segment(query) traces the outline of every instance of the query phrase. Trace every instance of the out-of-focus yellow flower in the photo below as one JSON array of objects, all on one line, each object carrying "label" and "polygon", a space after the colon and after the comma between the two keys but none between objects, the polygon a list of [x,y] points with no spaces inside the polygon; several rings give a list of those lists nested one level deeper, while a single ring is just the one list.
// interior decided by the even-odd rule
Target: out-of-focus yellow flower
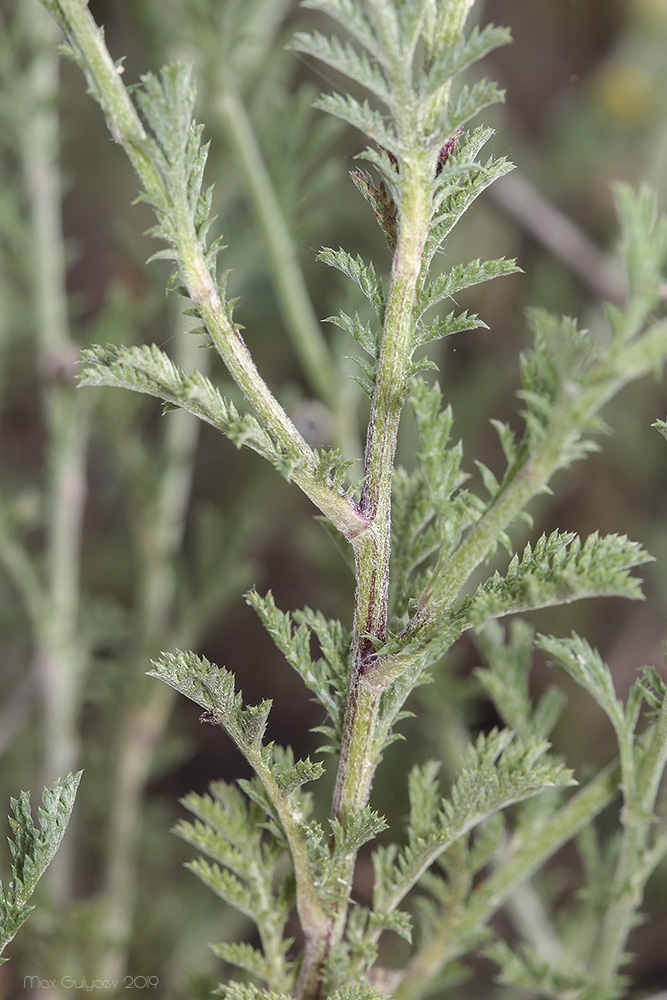
[{"label": "out-of-focus yellow flower", "polygon": [[649,26],[654,30],[662,30],[667,33],[667,5],[664,0],[634,0],[635,14],[645,26]]},{"label": "out-of-focus yellow flower", "polygon": [[642,121],[653,115],[657,101],[657,82],[647,70],[635,63],[624,63],[609,67],[598,82],[599,101],[604,111],[625,125]]}]

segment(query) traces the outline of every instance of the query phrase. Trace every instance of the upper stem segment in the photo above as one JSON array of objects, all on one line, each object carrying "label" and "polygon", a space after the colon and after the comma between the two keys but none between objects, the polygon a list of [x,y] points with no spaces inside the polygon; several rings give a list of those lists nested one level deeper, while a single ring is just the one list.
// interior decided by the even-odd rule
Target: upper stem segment
[{"label": "upper stem segment", "polygon": [[[365,480],[359,510],[373,528],[354,543],[357,581],[347,709],[340,762],[334,800],[334,814],[342,820],[366,803],[381,748],[375,746],[374,732],[381,693],[364,682],[364,675],[374,656],[376,645],[386,641],[391,539],[391,492],[399,419],[407,391],[409,370],[414,343],[414,308],[431,211],[431,165],[426,157],[416,155],[414,165],[405,165],[401,175],[401,211],[397,244],[393,262],[391,284],[385,312],[383,339],[379,358],[365,453]],[[354,760],[364,761],[364,766],[351,766]]]}]

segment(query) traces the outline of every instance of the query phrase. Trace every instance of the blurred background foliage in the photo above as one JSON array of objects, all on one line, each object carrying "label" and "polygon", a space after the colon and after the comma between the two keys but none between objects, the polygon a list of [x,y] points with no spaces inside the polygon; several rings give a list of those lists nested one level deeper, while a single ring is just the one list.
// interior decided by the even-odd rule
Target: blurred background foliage
[{"label": "blurred background foliage", "polygon": [[[0,996],[27,996],[23,977],[158,977],[157,996],[206,996],[222,974],[206,943],[244,933],[243,918],[224,909],[181,867],[189,851],[167,832],[179,814],[178,797],[216,778],[242,776],[244,765],[219,729],[199,724],[196,710],[143,676],[151,654],[187,644],[236,672],[247,701],[274,698],[270,735],[301,754],[314,746],[308,729],[319,722],[299,681],[283,662],[240,595],[253,583],[287,609],[307,604],[348,621],[352,582],[345,561],[316,521],[306,499],[269,469],[179,413],[161,417],[155,402],[114,391],[73,390],[72,361],[78,348],[93,341],[156,342],[193,366],[212,365],[215,378],[226,378],[192,336],[176,296],[164,297],[165,266],[143,262],[155,248],[143,233],[151,221],[143,205],[133,205],[136,181],[72,64],[59,64],[60,159],[68,332],[52,351],[39,326],[39,255],[35,255],[34,192],[30,187],[30,126],[45,112],[30,77],[50,38],[34,30],[34,0],[0,0],[0,415],[2,484],[0,488],[0,799],[57,778],[53,768],[86,766],[64,859],[0,973]],[[527,343],[523,310],[534,303],[599,324],[599,298],[623,295],[613,260],[612,180],[649,181],[667,206],[667,7],[663,0],[479,0],[473,16],[511,26],[515,42],[489,58],[486,72],[508,90],[506,104],[487,115],[497,132],[494,151],[508,154],[519,169],[482,199],[449,243],[449,260],[515,255],[526,273],[474,289],[461,305],[478,311],[490,328],[444,342],[436,359],[473,477],[475,459],[499,465],[498,443],[488,419],[516,413],[517,357]],[[194,60],[199,84],[199,117],[211,142],[208,176],[228,250],[222,256],[248,343],[266,379],[316,445],[331,444],[337,424],[297,361],[276,290],[270,254],[253,209],[220,99],[228,87],[243,101],[280,202],[318,319],[331,315],[351,291],[314,257],[321,244],[358,252],[386,273],[391,261],[375,221],[347,176],[362,140],[309,108],[315,95],[338,81],[283,48],[293,29],[318,18],[290,0],[90,0],[128,82],[174,58]],[[556,480],[556,495],[536,503],[531,537],[552,529],[627,533],[657,557],[646,573],[646,602],[595,601],[535,616],[535,626],[560,634],[574,628],[600,648],[624,694],[642,663],[662,663],[667,587],[666,452],[651,423],[667,413],[666,387],[646,380],[625,390],[606,414],[612,432],[599,453]],[[376,807],[397,819],[405,810],[404,776],[413,758],[452,753],[462,722],[476,730],[496,722],[470,674],[478,657],[466,641],[414,706],[420,717],[403,724],[407,740],[390,748],[374,793]],[[57,463],[58,408],[80,434],[81,518],[68,550],[77,594],[60,673],[45,669],[49,642],[62,640],[53,571],[58,503],[66,510],[72,479]],[[640,996],[667,984],[667,873],[664,864],[649,888],[645,909],[652,917],[632,938]],[[557,732],[557,749],[577,768],[604,764],[616,752],[604,719],[580,693],[572,695]],[[343,376],[342,396],[350,451],[365,425],[367,403],[350,376],[349,346],[325,323],[324,329]],[[550,875],[557,900],[577,890],[576,862],[566,853]],[[398,460],[410,465],[415,433],[406,417]],[[58,722],[51,698],[69,703],[69,723]],[[536,663],[535,688],[543,687],[546,667]],[[30,573],[41,598],[30,610]],[[359,892],[368,892],[367,872],[360,871]],[[39,627],[42,611],[56,631]]]}]

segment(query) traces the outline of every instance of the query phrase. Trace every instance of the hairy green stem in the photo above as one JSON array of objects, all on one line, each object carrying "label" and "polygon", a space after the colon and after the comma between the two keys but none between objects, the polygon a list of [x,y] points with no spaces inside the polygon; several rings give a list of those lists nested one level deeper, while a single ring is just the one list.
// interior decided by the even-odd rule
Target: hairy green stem
[{"label": "hairy green stem", "polygon": [[214,95],[213,101],[227,138],[240,168],[241,178],[261,229],[268,252],[270,271],[287,333],[311,389],[326,405],[335,418],[336,440],[347,458],[357,458],[359,454],[358,435],[355,425],[355,409],[341,388],[341,379],[310,298],[295,243],[283,211],[267,164],[241,94],[242,83],[257,71],[284,20],[291,0],[270,0],[257,7],[244,27],[243,37],[238,39],[228,59],[220,57],[219,41],[208,18],[196,26],[195,43],[199,59],[203,60],[206,76]]},{"label": "hairy green stem", "polygon": [[418,951],[405,969],[401,982],[393,994],[393,1000],[417,1000],[427,994],[434,978],[450,963],[466,951],[468,940],[498,912],[519,885],[530,878],[540,867],[608,805],[618,793],[620,770],[617,765],[607,768],[582,789],[573,795],[563,809],[542,829],[529,838],[523,838],[514,851],[496,871],[472,893],[464,910],[453,923],[445,912],[441,925]]},{"label": "hairy green stem", "polygon": [[[365,675],[374,661],[376,644],[386,642],[391,544],[391,493],[399,422],[407,390],[409,369],[414,342],[414,306],[422,272],[424,252],[432,213],[432,162],[410,117],[412,86],[412,54],[401,54],[394,11],[382,0],[367,0],[367,11],[391,55],[391,73],[397,95],[402,146],[406,151],[400,164],[398,237],[392,265],[391,283],[384,316],[384,327],[367,435],[364,464],[365,479],[359,508],[373,528],[355,542],[356,589],[347,701],[332,812],[343,823],[367,803],[380,752],[376,733],[382,689],[369,683]],[[331,936],[321,944],[329,953],[344,928],[344,909],[334,917]],[[323,965],[327,955],[309,957],[312,967]],[[356,859],[351,858],[346,881],[350,887]],[[301,990],[298,996],[307,1000],[320,994]]]},{"label": "hairy green stem", "polygon": [[385,314],[383,339],[378,364],[365,452],[365,477],[360,506],[361,512],[374,528],[355,544],[357,582],[347,710],[342,749],[334,798],[334,815],[343,820],[367,801],[371,778],[366,769],[352,768],[349,762],[359,755],[353,744],[368,743],[373,737],[380,693],[371,689],[364,677],[375,656],[374,640],[380,643],[386,641],[391,541],[391,492],[399,421],[406,394],[414,331],[414,306],[431,211],[431,180],[427,172],[429,165],[422,159],[415,170],[404,169],[401,185],[401,221],[392,270],[392,279]]},{"label": "hairy green stem", "polygon": [[[575,429],[591,418],[629,381],[650,370],[652,343],[658,344],[664,340],[665,324],[658,321],[645,335],[642,342],[624,345],[611,360],[600,365],[597,381],[589,375],[590,387],[582,394],[565,395],[556,406],[538,447],[519,463],[507,482],[453,553],[443,553],[436,563],[429,582],[420,596],[419,608],[402,633],[405,638],[418,638],[425,641],[435,636],[449,621],[454,600],[472,574],[494,549],[500,536],[514,521],[532,499],[544,489],[562,463],[563,456],[581,435]],[[408,651],[404,657],[401,653],[387,657],[386,664],[379,658],[377,672],[395,675],[414,661],[415,654]]]},{"label": "hairy green stem", "polygon": [[[609,899],[593,954],[590,972],[591,982],[582,996],[582,1000],[603,1000],[608,997],[619,967],[623,961],[625,943],[634,924],[648,874],[667,844],[658,845],[660,849],[657,856],[653,856],[648,846],[654,822],[653,812],[657,793],[667,759],[667,706],[663,705],[654,728],[644,736],[644,748],[638,774],[635,767],[636,747],[631,746],[624,765],[621,782],[624,799],[621,820],[623,829],[620,852],[609,894]],[[618,730],[619,741],[632,743],[633,737],[626,727],[626,734]]]},{"label": "hairy green stem", "polygon": [[[329,922],[315,885],[307,841],[293,808],[287,797],[281,791],[273,775],[258,751],[246,749],[246,756],[261,780],[275,810],[289,847],[296,882],[296,907],[306,939],[306,950],[301,981],[315,982],[308,971],[320,967],[317,959],[329,934]],[[310,996],[312,992],[308,989],[298,996]]]},{"label": "hairy green stem", "polygon": [[232,323],[224,309],[198,244],[193,238],[188,247],[184,240],[183,274],[188,291],[230,373],[279,443],[288,452],[297,450],[303,462],[291,472],[291,478],[349,541],[368,530],[368,521],[345,496],[317,478],[314,453],[261,378],[237,328]]},{"label": "hairy green stem", "polygon": [[642,856],[646,848],[647,825],[635,814],[629,817],[627,805],[622,816],[623,830],[621,848],[599,936],[594,949],[590,972],[590,982],[581,995],[583,1000],[606,1000],[610,995],[618,969],[624,959],[624,946],[635,919],[643,894],[645,878],[642,862]]},{"label": "hairy green stem", "polygon": [[[321,511],[350,540],[367,529],[367,521],[343,494],[318,478],[314,454],[260,375],[237,327],[223,304],[218,287],[212,277],[196,232],[186,194],[182,192],[180,204],[173,203],[172,221],[178,232],[178,255],[181,274],[189,295],[229,372],[280,447],[288,454],[298,454],[300,461],[290,476]],[[95,94],[104,111],[113,138],[122,145],[147,192],[162,192],[164,198],[169,199],[146,149],[146,133],[98,29],[87,9],[79,0],[42,0],[64,27],[84,61],[87,73],[94,86]]]},{"label": "hairy green stem", "polygon": [[[401,214],[390,289],[385,312],[383,339],[379,357],[365,452],[365,477],[360,506],[372,529],[354,542],[357,580],[347,699],[340,755],[332,808],[333,815],[344,825],[350,817],[367,803],[373,777],[381,751],[376,734],[381,691],[367,683],[365,674],[375,655],[375,643],[386,641],[391,540],[391,492],[399,421],[405,397],[414,335],[414,308],[431,211],[431,164],[416,152],[414,162],[404,168],[401,179]],[[306,956],[312,968],[321,967],[344,928],[346,902],[331,919],[332,927],[329,937],[315,943],[324,950],[322,955]],[[356,859],[351,856],[347,873],[341,877],[350,887]],[[305,986],[299,993],[300,1000],[312,1000],[320,993],[306,991]]]}]

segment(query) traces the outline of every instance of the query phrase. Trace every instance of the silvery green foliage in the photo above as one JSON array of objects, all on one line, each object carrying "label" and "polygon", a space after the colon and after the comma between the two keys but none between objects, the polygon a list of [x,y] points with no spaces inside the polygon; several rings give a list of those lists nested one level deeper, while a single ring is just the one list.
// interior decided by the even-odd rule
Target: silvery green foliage
[{"label": "silvery green foliage", "polygon": [[[570,908],[569,918],[575,928],[587,928],[578,948],[557,963],[542,956],[536,949],[526,946],[513,950],[504,942],[496,942],[488,952],[501,968],[500,982],[556,999],[567,993],[583,1000],[611,1000],[625,995],[631,981],[617,970],[631,958],[623,952],[627,934],[636,921],[645,883],[667,852],[667,835],[654,816],[661,779],[667,762],[667,684],[654,668],[645,668],[632,688],[625,706],[616,694],[611,672],[598,653],[583,639],[574,634],[568,639],[538,636],[537,647],[585,690],[606,713],[616,733],[620,754],[620,785],[623,795],[620,835],[604,846],[598,842],[592,828],[582,835],[581,852],[591,885]],[[486,647],[489,661],[487,688],[508,710],[508,697],[490,679],[506,677],[509,661],[494,638]],[[636,731],[642,714],[653,719],[653,725],[640,737]]]},{"label": "silvery green foliage", "polygon": [[[278,609],[270,592],[263,598],[255,590],[245,596],[249,604],[254,608],[277,647],[314,695],[317,702],[326,712],[326,723],[316,730],[325,735],[331,743],[319,749],[335,752],[339,750],[343,723],[350,640],[349,633],[339,621],[326,619],[322,614],[306,608],[291,615]],[[313,661],[310,650],[312,636],[316,638],[323,656]]]},{"label": "silvery green foliage", "polygon": [[241,414],[231,402],[225,399],[209,378],[196,371],[189,374],[178,367],[165,352],[154,345],[124,348],[112,345],[84,350],[81,355],[83,368],[80,378],[80,385],[121,387],[159,398],[163,402],[165,412],[177,406],[195,415],[226,435],[238,448],[246,447],[265,458],[289,476],[289,466],[275,448],[269,436],[255,417],[249,413]]},{"label": "silvery green foliage", "polygon": [[34,822],[31,812],[29,792],[21,792],[19,797],[10,800],[13,815],[8,818],[13,837],[9,842],[11,857],[11,879],[4,885],[0,881],[0,953],[14,937],[34,907],[28,903],[38,883],[59,847],[69,822],[82,772],[78,772],[44,790],[42,804],[38,811],[38,826]]},{"label": "silvery green foliage", "polygon": [[[156,251],[150,259],[169,259],[175,264],[169,283],[169,288],[187,295],[184,285],[188,240],[202,251],[202,258],[231,323],[235,301],[227,299],[225,293],[226,275],[218,282],[217,259],[223,247],[221,236],[208,243],[208,233],[213,220],[211,216],[212,187],[202,185],[208,147],[202,144],[202,127],[193,121],[195,90],[189,69],[182,64],[163,68],[161,75],[147,74],[136,92],[136,103],[150,131],[138,141],[137,155],[149,162],[148,180],[140,196],[155,212],[157,224],[148,231],[154,238],[166,244],[166,248]],[[108,346],[93,349],[84,356],[83,384],[110,385],[158,396],[171,408],[178,406],[195,413],[225,433],[238,447],[247,446],[267,458],[288,478],[304,457],[294,450],[279,447],[255,416],[238,412],[203,375],[181,372],[157,346],[121,350]],[[203,324],[198,330],[210,344],[211,338]],[[192,314],[201,320],[200,312],[193,307]]]},{"label": "silvery green foliage", "polygon": [[[397,544],[394,559],[402,584],[397,612],[411,614],[403,635],[431,643],[434,628],[459,631],[468,599],[461,606],[454,599],[476,568],[501,544],[513,552],[506,530],[517,520],[526,518],[525,506],[532,497],[545,490],[554,473],[576,461],[598,446],[594,436],[605,429],[599,410],[630,380],[660,369],[667,349],[667,321],[654,312],[660,301],[660,275],[667,253],[667,220],[658,216],[654,194],[643,188],[636,194],[619,185],[616,194],[621,227],[621,246],[629,282],[629,297],[624,310],[609,307],[609,337],[594,338],[569,318],[558,319],[538,310],[531,314],[536,347],[522,358],[520,396],[525,429],[520,436],[500,421],[494,421],[507,465],[500,475],[478,464],[483,491],[472,491],[464,471],[462,445],[449,442],[454,419],[449,409],[440,409],[438,387],[413,387],[411,397],[422,444],[419,467],[409,475],[399,470],[397,481]],[[497,577],[482,585],[476,595],[480,617],[474,624],[494,616],[491,595],[496,594],[501,605],[524,575],[533,595],[522,608],[520,598],[514,611],[560,601],[555,591],[540,593],[536,560],[550,560],[549,551],[555,556],[554,571],[579,563],[574,575],[583,570],[594,593],[612,593],[617,586],[628,597],[635,587],[626,570],[647,560],[647,555],[622,538],[593,538],[581,545],[555,536],[523,554],[523,560],[511,562],[504,586]],[[413,610],[419,606],[428,580],[431,607],[430,620]],[[560,600],[576,599],[576,593],[563,586]],[[556,591],[566,582],[549,574]],[[639,321],[637,301],[644,305],[643,323]],[[587,586],[583,575],[579,579],[582,597]]]},{"label": "silvery green foliage", "polygon": [[[641,597],[633,569],[650,560],[643,547],[618,534],[582,538],[557,530],[515,551],[510,532],[555,474],[597,447],[602,407],[629,381],[661,367],[667,353],[667,322],[661,314],[661,287],[667,254],[667,227],[649,190],[616,189],[628,291],[626,305],[607,309],[607,337],[591,336],[572,319],[532,311],[534,347],[521,358],[520,431],[494,420],[504,457],[498,470],[468,461],[439,386],[419,373],[434,366],[422,350],[434,340],[485,325],[479,317],[444,305],[464,288],[517,271],[515,262],[497,259],[434,268],[453,228],[488,185],[512,168],[504,158],[479,158],[492,133],[469,122],[502,94],[486,80],[451,88],[455,77],[509,37],[493,25],[463,33],[468,0],[308,0],[304,5],[333,19],[344,37],[297,33],[292,47],[345,75],[369,95],[328,94],[317,105],[360,131],[370,142],[352,176],[394,255],[391,273],[343,248],[321,250],[320,260],[347,276],[372,308],[369,323],[343,310],[330,319],[361,347],[359,380],[373,402],[361,502],[353,500],[345,463],[335,451],[313,454],[288,431],[256,380],[216,269],[219,241],[208,242],[211,194],[202,181],[207,152],[193,118],[194,92],[188,71],[179,65],[146,77],[131,98],[96,69],[96,56],[81,31],[82,8],[70,0],[44,0],[65,29],[74,55],[135,167],[158,222],[152,232],[176,266],[170,287],[189,291],[195,313],[258,414],[240,414],[203,375],[182,373],[158,348],[94,348],[86,353],[83,383],[129,387],[190,411],[265,458],[313,497],[313,483],[333,495],[345,513],[336,524],[354,548],[358,578],[353,631],[309,608],[289,613],[253,590],[246,598],[277,646],[320,705],[326,750],[339,756],[338,778],[357,772],[362,778],[324,821],[314,809],[310,790],[324,774],[324,765],[266,740],[270,702],[246,706],[232,673],[191,652],[164,653],[151,673],[202,707],[202,721],[222,726],[252,768],[253,777],[184,800],[195,820],[180,823],[176,832],[202,853],[190,868],[220,897],[246,914],[257,926],[257,944],[220,943],[215,953],[258,983],[223,984],[218,992],[227,999],[374,1000],[388,992],[405,999],[437,989],[443,975],[487,937],[490,918],[563,844],[580,834],[585,858],[595,859],[592,821],[621,788],[625,799],[619,849],[605,859],[613,890],[587,959],[558,969],[529,949],[492,951],[506,980],[554,997],[570,989],[579,1000],[610,1000],[623,994],[618,969],[646,880],[667,847],[651,820],[667,750],[666,686],[649,670],[622,706],[604,661],[582,639],[539,638],[537,646],[607,712],[619,741],[620,763],[573,793],[573,773],[550,753],[548,740],[563,700],[551,690],[534,706],[528,683],[534,639],[529,627],[515,622],[506,636],[496,619],[593,596]],[[407,698],[466,630],[474,630],[483,664],[477,675],[504,725],[471,741],[450,781],[440,784],[436,762],[417,764],[407,779],[410,806],[404,832],[392,831],[365,799],[385,747],[399,736]],[[420,446],[413,467],[385,475],[402,404],[407,400],[416,420]],[[364,907],[351,893],[360,848],[370,851],[376,876],[372,901]],[[387,970],[380,965],[381,937],[400,934],[412,955],[407,967]],[[303,955],[296,955],[288,925],[295,908],[304,940]],[[370,497],[383,475],[385,494],[374,499],[386,522],[372,521]],[[365,537],[393,529],[386,545],[364,550]],[[510,554],[505,569],[488,569],[500,546]],[[387,446],[373,466],[378,437],[386,433]],[[389,608],[372,604],[386,583]],[[406,265],[403,242],[419,251]],[[640,737],[636,731],[645,714],[653,721]],[[386,578],[375,572],[379,556],[385,559]]]}]

